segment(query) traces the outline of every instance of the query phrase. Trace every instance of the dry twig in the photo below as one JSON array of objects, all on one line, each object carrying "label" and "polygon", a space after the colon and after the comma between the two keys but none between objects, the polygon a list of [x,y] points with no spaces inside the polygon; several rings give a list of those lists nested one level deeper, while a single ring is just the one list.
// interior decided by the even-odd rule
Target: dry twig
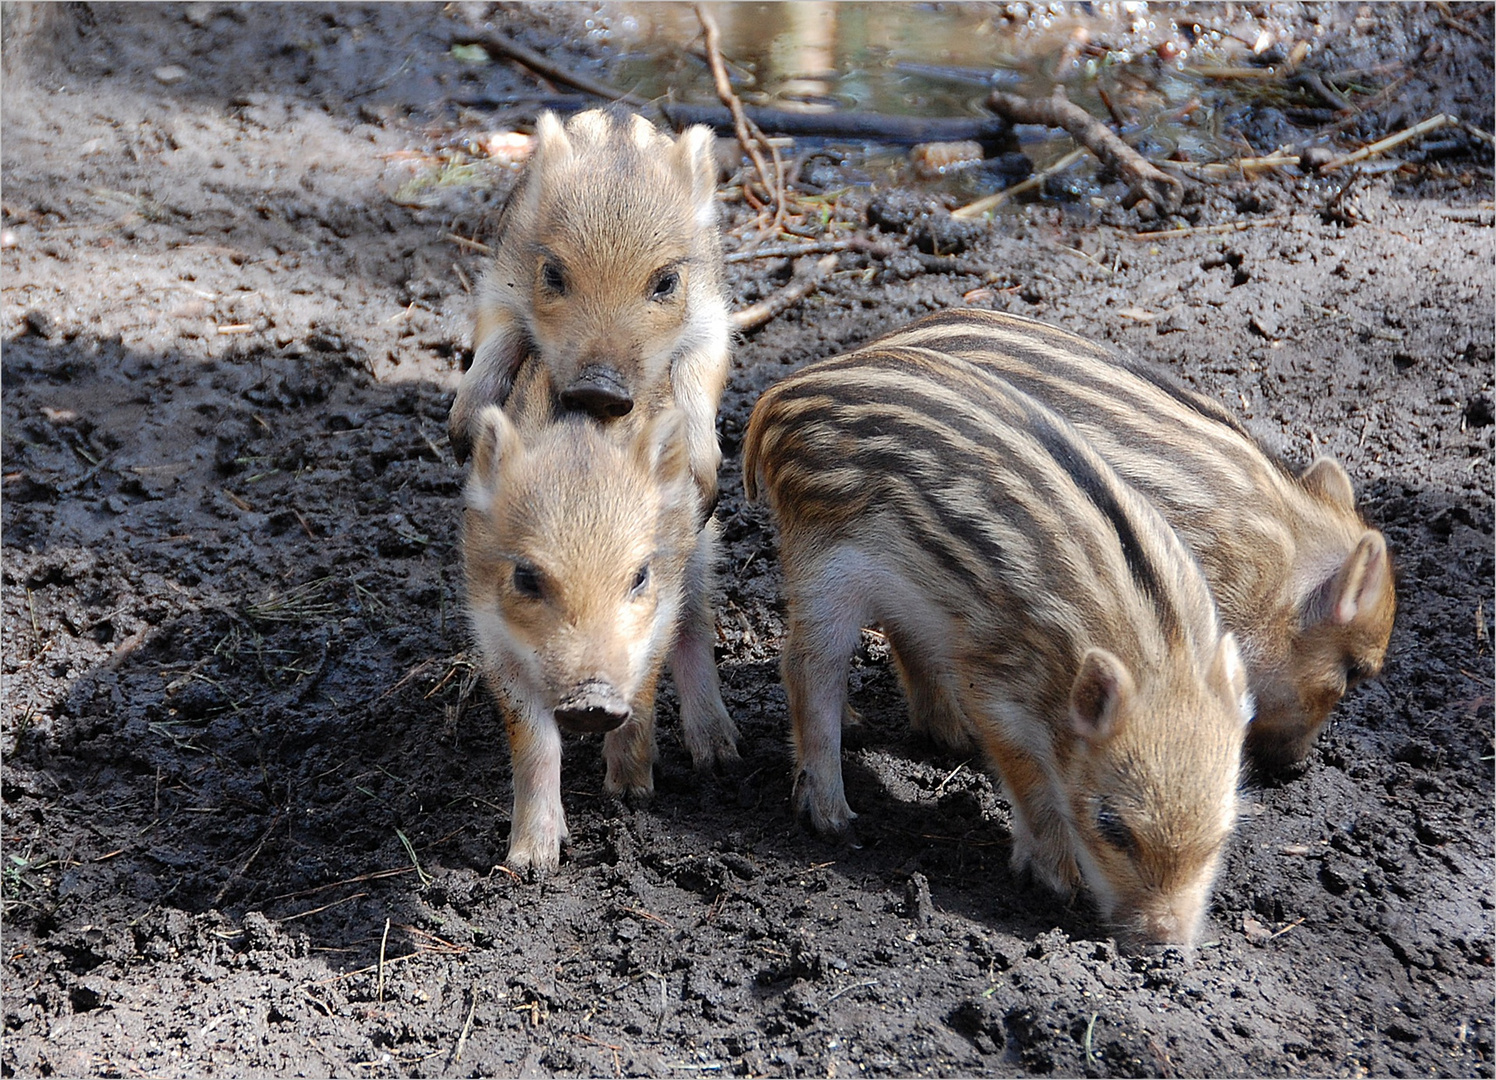
[{"label": "dry twig", "polygon": [[377,1000],[382,1004],[384,996],[386,950],[388,935],[390,927],[390,919],[386,918],[381,941],[378,961],[377,988]]},{"label": "dry twig", "polygon": [[[769,143],[761,129],[745,115],[741,101],[732,89],[720,47],[720,32],[712,16],[699,3],[695,9],[705,37],[706,51],[718,97],[732,113],[735,133],[741,147],[753,163],[766,197],[773,206],[773,216],[768,231],[775,235],[784,220],[786,205],[783,165],[776,147]],[[749,184],[745,182],[741,187],[745,197],[756,209],[764,210],[767,206],[756,199]],[[772,176],[762,153],[763,146],[768,146],[774,163]]]},{"label": "dry twig", "polygon": [[1328,172],[1381,154],[1438,129],[1460,123],[1457,117],[1440,113],[1402,131],[1330,161],[1319,167],[1319,173]]},{"label": "dry twig", "polygon": [[1270,216],[1251,220],[1223,223],[1207,226],[1194,226],[1132,234],[1133,240],[1151,240],[1173,238],[1194,235],[1210,235],[1244,231],[1250,228],[1279,224],[1288,219],[1286,214],[1276,214]]},{"label": "dry twig", "polygon": [[502,55],[519,63],[553,82],[563,84],[596,96],[640,107],[648,104],[642,99],[584,75],[568,71],[553,63],[543,56],[496,31],[463,30],[453,34],[450,39],[450,45],[480,45],[492,55]]},{"label": "dry twig", "polygon": [[462,1055],[472,1028],[479,990],[476,983],[470,991],[470,1007],[464,1024],[448,1064],[454,1064],[461,1061]]},{"label": "dry twig", "polygon": [[795,304],[800,302],[817,290],[824,279],[835,267],[838,260],[836,254],[828,254],[818,261],[812,272],[791,283],[765,299],[732,314],[733,330],[743,334],[757,328]]},{"label": "dry twig", "polygon": [[1152,203],[1160,213],[1170,213],[1179,207],[1183,187],[1178,179],[1162,172],[1097,119],[1067,99],[1062,86],[1057,88],[1050,99],[1030,99],[1000,91],[990,94],[987,104],[995,112],[1014,123],[1028,123],[1061,128],[1104,163],[1116,168],[1128,184],[1129,192],[1122,204],[1128,208],[1145,199]]},{"label": "dry twig", "polygon": [[1068,168],[1084,156],[1085,150],[1077,149],[1066,154],[1050,165],[1020,182],[991,195],[983,197],[952,212],[952,217],[960,219],[976,218],[990,211],[1009,199],[1040,186],[1047,178]]}]

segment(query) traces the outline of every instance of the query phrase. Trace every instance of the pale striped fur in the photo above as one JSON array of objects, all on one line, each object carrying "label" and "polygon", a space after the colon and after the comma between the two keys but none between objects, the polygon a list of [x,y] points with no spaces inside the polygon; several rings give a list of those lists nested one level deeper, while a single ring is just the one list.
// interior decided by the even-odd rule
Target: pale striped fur
[{"label": "pale striped fur", "polygon": [[538,117],[535,151],[498,219],[492,262],[479,284],[473,364],[462,378],[449,417],[449,435],[460,462],[487,406],[502,405],[528,439],[569,414],[586,413],[620,446],[629,445],[666,410],[679,411],[691,477],[699,490],[695,545],[686,572],[686,594],[669,660],[680,696],[682,731],[697,767],[737,758],[735,726],[723,702],[714,654],[716,635],[711,599],[718,526],[711,520],[720,461],[715,419],[729,368],[729,326],[716,221],[716,164],[710,130],[695,126],[673,138],[640,116],[617,110],[590,110],[562,122],[551,112]]},{"label": "pale striped fur", "polygon": [[998,312],[957,310],[932,314],[865,347],[955,357],[989,371],[1068,418],[1128,483],[1147,496],[1193,550],[1203,567],[1227,627],[1238,634],[1258,708],[1247,742],[1258,762],[1277,767],[1303,759],[1347,685],[1377,674],[1382,668],[1395,610],[1395,589],[1385,541],[1357,512],[1350,481],[1334,461],[1322,457],[1300,476],[1259,444],[1221,404],[1180,386],[1160,370],[1053,327]]},{"label": "pale striped fur", "polygon": [[655,688],[661,665],[676,636],[696,542],[699,495],[688,468],[682,416],[673,409],[661,413],[628,444],[619,446],[599,426],[579,417],[524,432],[492,405],[480,415],[462,535],[468,617],[479,647],[482,673],[502,706],[513,768],[514,796],[507,863],[515,869],[554,870],[568,832],[560,794],[561,729],[604,732],[605,791],[642,798],[653,793]]},{"label": "pale striped fur", "polygon": [[844,798],[839,759],[847,664],[861,626],[879,623],[890,639],[915,722],[949,738],[959,731],[983,747],[1004,781],[1014,808],[1014,862],[1063,892],[1084,883],[1122,934],[1139,940],[1187,942],[1195,934],[1234,815],[1238,767],[1248,704],[1235,641],[1220,629],[1204,577],[1166,522],[1106,465],[1064,419],[981,370],[951,357],[894,349],[870,349],[811,365],[767,391],[753,412],[744,446],[744,472],[749,498],[766,497],[778,522],[788,620],[783,669],[795,734],[798,804],[822,832],[846,829],[853,815]]}]

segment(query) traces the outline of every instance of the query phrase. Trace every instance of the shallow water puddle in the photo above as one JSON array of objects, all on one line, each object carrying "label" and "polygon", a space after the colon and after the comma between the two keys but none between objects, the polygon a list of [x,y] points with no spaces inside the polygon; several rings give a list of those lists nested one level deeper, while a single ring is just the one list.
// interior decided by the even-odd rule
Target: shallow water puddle
[{"label": "shallow water puddle", "polygon": [[[1246,62],[1304,60],[1313,50],[1257,23],[1236,29],[1218,9],[1208,19],[1183,6],[1128,3],[1032,6],[1020,4],[992,6],[805,2],[706,4],[722,31],[724,56],[744,104],[808,112],[840,110],[934,117],[986,117],[986,95],[999,88],[1034,97],[1048,96],[1057,84],[1094,116],[1112,118],[1125,136],[1149,156],[1200,162],[1240,158],[1244,146],[1221,117],[1278,82],[1269,66],[1252,72],[1269,78],[1219,77],[1224,68],[1238,73]],[[702,102],[715,101],[694,8],[683,4],[622,2],[602,4],[587,24],[589,34],[617,51],[607,69],[614,84],[643,96]],[[904,184],[918,181],[903,152],[868,145],[848,159],[876,176]],[[1041,128],[1020,128],[1017,135],[1038,168],[1071,150],[1069,137]],[[982,169],[933,181],[962,196],[1002,186],[1005,181]],[[1095,165],[1088,159],[1069,170],[1082,189]]]}]

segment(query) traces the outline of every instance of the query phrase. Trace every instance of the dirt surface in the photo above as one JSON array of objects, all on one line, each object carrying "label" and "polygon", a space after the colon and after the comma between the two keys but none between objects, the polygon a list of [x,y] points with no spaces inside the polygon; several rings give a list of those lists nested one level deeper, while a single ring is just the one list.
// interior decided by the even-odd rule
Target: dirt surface
[{"label": "dirt surface", "polygon": [[[486,17],[563,63],[604,55],[581,26],[590,8],[195,6],[6,8],[3,186],[4,1076],[399,1075],[1492,1075],[1492,177],[1490,145],[1456,128],[1396,152],[1402,169],[1316,179],[1289,168],[1248,180],[1193,185],[1183,218],[1152,224],[1116,207],[1120,186],[1047,196],[963,234],[958,273],[933,273],[918,260],[910,194],[854,185],[830,203],[838,235],[867,231],[870,201],[892,257],[847,256],[821,293],[739,342],[725,402],[719,656],[727,701],[743,733],[741,773],[694,776],[665,691],[655,804],[630,811],[602,797],[599,741],[568,741],[563,786],[574,840],[557,875],[533,885],[501,871],[511,797],[501,724],[468,665],[456,542],[461,477],[443,438],[479,257],[448,235],[475,236],[514,174],[494,161],[438,174],[440,151],[505,122],[453,107],[454,95],[532,93],[535,81],[511,65],[465,66],[445,54],[448,30]],[[776,565],[766,515],[743,504],[738,441],[757,393],[798,364],[857,344],[932,308],[966,303],[1033,315],[1161,361],[1259,426],[1299,463],[1322,451],[1342,460],[1396,554],[1401,604],[1385,676],[1345,699],[1302,774],[1254,782],[1195,955],[1121,956],[1083,905],[1062,906],[1010,875],[1008,810],[978,762],[945,756],[909,736],[895,677],[875,647],[853,665],[854,702],[867,717],[845,753],[863,847],[841,850],[803,832],[791,818]],[[1443,110],[1492,130],[1491,7],[1271,7],[1271,18],[1316,40],[1322,70],[1400,63],[1407,79],[1325,142],[1348,150]],[[1260,153],[1314,135],[1301,113],[1264,107],[1231,119]],[[735,303],[754,302],[790,275],[783,259],[731,264]]]}]

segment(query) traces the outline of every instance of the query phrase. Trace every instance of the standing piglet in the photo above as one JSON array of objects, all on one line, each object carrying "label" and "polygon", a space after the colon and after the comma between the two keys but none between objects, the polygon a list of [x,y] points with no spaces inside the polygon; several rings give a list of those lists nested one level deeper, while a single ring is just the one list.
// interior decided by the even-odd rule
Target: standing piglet
[{"label": "standing piglet", "polygon": [[691,127],[673,140],[637,114],[594,110],[576,114],[564,125],[550,112],[538,117],[535,151],[498,221],[494,257],[480,284],[473,363],[462,379],[449,418],[450,439],[460,462],[466,458],[477,418],[486,405],[508,403],[517,381],[527,381],[552,415],[585,414],[623,438],[633,437],[665,408],[680,410],[689,469],[700,492],[699,518],[686,576],[685,610],[669,660],[680,696],[683,737],[697,767],[735,758],[737,732],[722,700],[714,655],[715,627],[711,599],[718,528],[711,518],[721,457],[714,423],[728,372],[729,324],[716,222],[714,137],[705,127]]},{"label": "standing piglet", "polygon": [[[1321,456],[1299,475],[1267,451],[1219,403],[1178,385],[1159,369],[1040,322],[995,311],[957,310],[935,313],[867,346],[874,350],[907,350],[948,355],[981,367],[1069,419],[1126,482],[1151,500],[1200,560],[1226,626],[1239,636],[1257,711],[1247,739],[1254,761],[1272,770],[1304,759],[1337,701],[1350,687],[1379,673],[1387,650],[1396,606],[1391,562],[1384,538],[1359,515],[1349,477],[1335,461]],[[937,717],[931,721],[932,735],[946,736]]]},{"label": "standing piglet", "polygon": [[480,649],[484,677],[501,703],[510,745],[515,793],[507,865],[540,873],[556,868],[561,845],[568,837],[560,790],[561,732],[605,733],[606,792],[646,798],[653,793],[654,699],[658,672],[680,616],[688,564],[696,545],[700,498],[690,472],[684,418],[677,409],[662,410],[623,445],[594,423],[579,417],[522,432],[503,410],[490,405],[477,419],[462,538],[469,618]]},{"label": "standing piglet", "polygon": [[1235,815],[1240,757],[1250,706],[1235,638],[1222,630],[1200,569],[1157,512],[1122,481],[1062,418],[969,364],[926,352],[870,349],[811,365],[767,391],[754,410],[745,441],[744,472],[750,499],[764,492],[778,522],[788,627],[782,670],[794,728],[797,804],[820,832],[843,832],[853,817],[844,795],[839,751],[848,665],[863,626],[880,624],[892,645],[912,716],[952,716],[987,753],[1013,805],[1013,862],[1063,894],[1084,884],[1121,939],[1136,943],[1189,943],[1197,932]]}]

